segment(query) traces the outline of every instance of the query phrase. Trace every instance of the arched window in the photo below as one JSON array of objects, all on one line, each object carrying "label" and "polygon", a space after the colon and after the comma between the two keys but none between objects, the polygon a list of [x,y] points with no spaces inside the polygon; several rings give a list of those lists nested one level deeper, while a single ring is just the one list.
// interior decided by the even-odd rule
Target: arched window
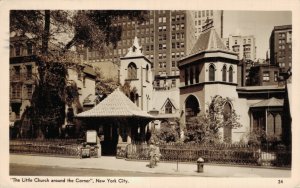
[{"label": "arched window", "polygon": [[149,68],[147,64],[146,69],[146,81],[149,81]]},{"label": "arched window", "polygon": [[168,114],[172,114],[172,104],[170,102],[169,100],[165,106],[165,113]]},{"label": "arched window", "polygon": [[209,81],[215,81],[215,67],[212,65],[210,65],[209,68]]},{"label": "arched window", "polygon": [[135,64],[131,62],[128,66],[128,79],[136,79],[137,77],[137,68]]},{"label": "arched window", "polygon": [[222,81],[225,82],[226,82],[227,76],[227,69],[225,65],[224,65],[222,69]]},{"label": "arched window", "polygon": [[230,66],[229,71],[229,82],[233,82],[233,70],[232,66]]},{"label": "arched window", "polygon": [[[229,143],[231,143],[232,137],[232,128],[230,124],[225,123],[224,130],[223,129],[224,142]],[[232,108],[230,104],[231,103],[226,102],[224,105],[223,110],[223,116],[224,122],[226,122],[230,119],[232,112]]]}]

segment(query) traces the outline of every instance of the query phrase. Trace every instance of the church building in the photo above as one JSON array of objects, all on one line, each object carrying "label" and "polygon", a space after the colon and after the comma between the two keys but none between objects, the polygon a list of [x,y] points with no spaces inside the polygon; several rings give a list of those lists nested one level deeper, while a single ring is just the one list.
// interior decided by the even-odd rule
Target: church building
[{"label": "church building", "polygon": [[184,125],[188,127],[189,118],[198,116],[202,113],[208,112],[210,103],[215,99],[220,98],[226,98],[229,100],[222,107],[222,115],[225,120],[227,114],[235,111],[239,118],[242,127],[238,128],[232,128],[224,127],[219,130],[223,140],[230,143],[237,142],[242,140],[247,141],[249,138],[249,133],[255,129],[265,130],[268,136],[277,136],[280,140],[284,129],[282,121],[282,115],[284,92],[284,87],[279,85],[268,86],[238,87],[237,73],[239,61],[238,54],[230,50],[226,47],[213,27],[207,27],[199,37],[190,54],[179,61],[178,65],[180,72],[180,107],[181,111],[180,116]]}]

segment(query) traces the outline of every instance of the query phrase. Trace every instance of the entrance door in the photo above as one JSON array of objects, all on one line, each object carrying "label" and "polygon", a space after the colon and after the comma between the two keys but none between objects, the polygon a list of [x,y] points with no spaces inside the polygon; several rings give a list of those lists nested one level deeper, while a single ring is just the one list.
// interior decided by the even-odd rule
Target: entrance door
[{"label": "entrance door", "polygon": [[102,151],[102,155],[107,156],[114,156],[116,155],[116,151],[118,140],[118,135],[117,126],[111,125],[104,125],[103,128],[104,136],[104,140],[105,141],[101,142]]}]

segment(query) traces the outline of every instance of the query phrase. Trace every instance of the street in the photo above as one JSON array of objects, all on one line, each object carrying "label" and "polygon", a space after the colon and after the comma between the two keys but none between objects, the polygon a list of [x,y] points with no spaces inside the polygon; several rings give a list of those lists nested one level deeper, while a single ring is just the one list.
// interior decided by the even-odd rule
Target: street
[{"label": "street", "polygon": [[13,176],[87,176],[91,177],[95,176],[96,177],[105,176],[110,177],[108,176],[121,177],[160,177],[164,176],[164,177],[185,176],[181,174],[175,175],[177,174],[163,174],[155,173],[157,174],[151,173],[140,172],[124,171],[111,170],[97,169],[73,168],[62,167],[52,166],[54,167],[46,166],[30,165],[10,164],[10,175]]}]

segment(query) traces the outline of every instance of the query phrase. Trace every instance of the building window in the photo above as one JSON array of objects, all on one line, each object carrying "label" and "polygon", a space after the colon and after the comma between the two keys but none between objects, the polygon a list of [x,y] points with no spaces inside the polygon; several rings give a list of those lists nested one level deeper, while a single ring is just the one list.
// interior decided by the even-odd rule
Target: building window
[{"label": "building window", "polygon": [[172,58],[175,58],[175,54],[176,53],[172,52]]},{"label": "building window", "polygon": [[162,54],[159,54],[159,59],[162,59]]},{"label": "building window", "polygon": [[184,24],[181,24],[181,29],[184,29],[185,28]]},{"label": "building window", "polygon": [[21,98],[21,85],[19,84],[13,84],[12,87],[12,98],[16,99],[17,98]]},{"label": "building window", "polygon": [[20,66],[16,66],[14,67],[15,71],[15,75],[14,73],[15,76],[15,79],[20,79]]},{"label": "building window", "polygon": [[21,52],[20,45],[16,45],[15,48],[15,54],[16,56],[20,56],[21,54]]},{"label": "building window", "polygon": [[270,78],[270,74],[269,71],[264,71],[263,74],[263,81],[265,82],[269,82]]},{"label": "building window", "polygon": [[[176,79],[172,79],[172,87],[176,87]],[[175,76],[175,73],[174,74]]]},{"label": "building window", "polygon": [[215,69],[214,65],[210,65],[209,68],[209,81],[215,81]]},{"label": "building window", "polygon": [[278,78],[278,72],[276,71],[274,71],[274,81],[277,82]]},{"label": "building window", "polygon": [[166,26],[164,26],[162,27],[163,31],[166,31],[166,29],[167,31]]},{"label": "building window", "polygon": [[162,62],[159,62],[159,68],[162,68]]},{"label": "building window", "polygon": [[162,44],[159,44],[159,50],[162,50]]},{"label": "building window", "polygon": [[27,46],[27,55],[32,55],[33,53],[32,43],[28,43]]},{"label": "building window", "polygon": [[182,42],[180,44],[182,49],[183,47],[184,49],[184,42]]},{"label": "building window", "polygon": [[172,104],[170,102],[169,100],[165,106],[165,113],[168,114],[172,114]]},{"label": "building window", "polygon": [[27,65],[26,68],[27,72],[26,75],[27,79],[31,79],[32,77],[32,66],[31,65]]},{"label": "building window", "polygon": [[163,31],[162,30],[162,26],[159,26],[158,29],[159,32]]},{"label": "building window", "polygon": [[175,33],[172,33],[172,39],[176,39],[176,37]]},{"label": "building window", "polygon": [[229,82],[233,82],[233,70],[232,66],[230,66],[229,71]]},{"label": "building window", "polygon": [[227,70],[225,64],[222,69],[222,81],[225,82],[226,82],[227,74]]},{"label": "building window", "polygon": [[166,17],[163,17],[163,23],[166,23]]},{"label": "building window", "polygon": [[137,77],[137,69],[136,65],[132,62],[128,65],[128,79],[136,79]]},{"label": "building window", "polygon": [[176,62],[174,61],[172,61],[172,67],[175,67],[176,66]]},{"label": "building window", "polygon": [[31,98],[32,94],[32,85],[28,85],[26,86],[27,90],[27,97],[30,98]]}]

